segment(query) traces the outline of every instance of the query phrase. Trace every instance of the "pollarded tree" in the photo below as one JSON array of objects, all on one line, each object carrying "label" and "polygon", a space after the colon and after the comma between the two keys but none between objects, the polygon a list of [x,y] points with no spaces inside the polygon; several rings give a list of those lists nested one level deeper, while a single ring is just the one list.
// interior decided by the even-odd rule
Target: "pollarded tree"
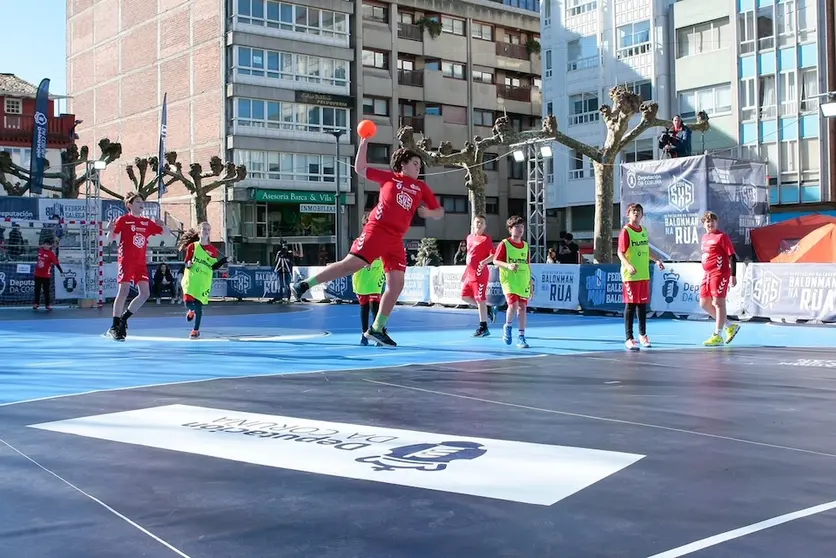
[{"label": "pollarded tree", "polygon": [[[554,140],[592,159],[595,178],[595,213],[594,258],[597,263],[608,263],[612,261],[612,233],[615,166],[618,154],[645,131],[653,127],[671,127],[672,121],[657,118],[658,104],[653,101],[644,102],[641,96],[621,85],[610,90],[613,106],[604,105],[599,108],[608,133],[602,147],[594,147],[579,141],[561,132],[553,115],[544,120],[542,129],[522,132],[514,132],[506,115],[496,120],[491,138],[476,137],[460,151],[454,151],[449,142],[442,142],[437,152],[432,150],[432,139],[425,137],[417,143],[411,127],[400,128],[398,135],[401,145],[412,149],[420,154],[428,166],[460,166],[466,170],[465,184],[468,189],[473,214],[484,213],[487,176],[483,168],[485,150],[499,145],[510,145],[536,139]],[[692,131],[706,132],[709,127],[708,120],[701,117],[696,123],[688,125]],[[639,113],[642,117],[636,125],[630,128],[630,120]]]},{"label": "pollarded tree", "polygon": [[[60,193],[62,198],[69,199],[77,199],[87,178],[86,168],[79,177],[78,167],[84,167],[93,160],[88,159],[89,151],[87,145],[80,148],[74,144],[61,153],[61,169],[56,172],[44,172],[44,179],[61,179],[61,186],[43,185],[44,190]],[[9,196],[24,196],[30,189],[30,180],[29,169],[19,166],[12,162],[10,154],[6,152],[0,152],[0,183]],[[102,161],[107,165],[120,158],[122,153],[122,144],[111,142],[108,138],[104,138],[98,143],[101,153],[97,161]],[[20,182],[12,183],[8,176],[19,178]]]},{"label": "pollarded tree", "polygon": [[[154,156],[149,158],[134,158],[134,165],[127,165],[125,170],[133,186],[133,190],[142,196],[146,200],[158,191],[157,171],[158,169],[158,157]],[[123,200],[124,196],[102,185],[101,190],[111,196],[117,199]],[[178,180],[170,177],[167,181],[164,181],[166,188]],[[139,173],[137,177],[137,170]]]}]

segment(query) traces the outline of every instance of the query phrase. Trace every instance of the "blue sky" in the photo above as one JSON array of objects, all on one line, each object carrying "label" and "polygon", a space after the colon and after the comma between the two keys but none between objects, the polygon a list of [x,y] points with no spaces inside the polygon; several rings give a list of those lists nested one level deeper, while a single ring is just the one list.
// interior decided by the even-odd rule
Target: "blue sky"
[{"label": "blue sky", "polygon": [[0,52],[4,53],[0,66],[0,73],[12,73],[36,85],[44,78],[50,78],[50,94],[66,94],[66,0],[34,0],[18,1],[3,2],[3,31],[0,35]]}]

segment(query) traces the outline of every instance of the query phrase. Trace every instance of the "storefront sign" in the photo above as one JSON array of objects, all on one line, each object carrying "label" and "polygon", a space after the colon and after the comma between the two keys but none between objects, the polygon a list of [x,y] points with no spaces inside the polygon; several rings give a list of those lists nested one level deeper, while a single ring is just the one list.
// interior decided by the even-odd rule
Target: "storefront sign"
[{"label": "storefront sign", "polygon": [[354,98],[346,96],[318,93],[297,90],[295,93],[295,102],[300,103],[337,108],[344,108],[349,109],[354,108]]},{"label": "storefront sign", "polygon": [[335,213],[335,205],[317,204],[301,204],[299,209],[300,213],[328,213],[332,214]]},{"label": "storefront sign", "polygon": [[[251,199],[257,202],[296,204],[326,204],[333,205],[335,201],[335,194],[328,192],[315,192],[307,191],[255,189],[251,191]],[[340,202],[346,204],[346,195],[342,193]]]}]

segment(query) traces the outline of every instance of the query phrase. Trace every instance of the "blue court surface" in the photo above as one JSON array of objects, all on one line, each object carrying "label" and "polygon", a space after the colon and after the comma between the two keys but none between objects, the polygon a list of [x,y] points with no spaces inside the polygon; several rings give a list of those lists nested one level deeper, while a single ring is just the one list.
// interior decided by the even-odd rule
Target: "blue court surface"
[{"label": "blue court surface", "polygon": [[626,352],[621,318],[539,313],[528,314],[528,350],[501,342],[502,314],[487,338],[472,338],[478,320],[473,310],[398,307],[388,326],[398,348],[360,346],[359,306],[318,304],[275,305],[217,304],[206,308],[200,340],[188,340],[189,327],[179,306],[148,305],[130,321],[127,341],[121,344],[101,335],[110,326],[109,310],[56,310],[50,316],[17,309],[0,314],[0,556],[73,558],[85,556],[288,557],[536,556],[540,557],[833,556],[836,515],[836,435],[836,329],[746,322],[731,346],[702,348],[713,327],[708,321],[650,319],[653,348]]}]

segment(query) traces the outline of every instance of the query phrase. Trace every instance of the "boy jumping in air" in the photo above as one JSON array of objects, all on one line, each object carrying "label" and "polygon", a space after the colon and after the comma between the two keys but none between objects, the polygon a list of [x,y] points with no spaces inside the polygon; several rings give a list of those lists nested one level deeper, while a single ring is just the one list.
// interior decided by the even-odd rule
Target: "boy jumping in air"
[{"label": "boy jumping in air", "polygon": [[479,314],[480,324],[473,337],[486,337],[490,335],[487,324],[489,319],[492,324],[495,320],[495,309],[487,305],[489,270],[486,266],[493,260],[493,245],[491,237],[485,234],[486,220],[483,215],[478,215],[473,219],[472,232],[466,239],[466,268],[462,278],[463,286],[461,296],[466,303],[477,306]]},{"label": "boy jumping in air", "polygon": [[[628,224],[620,231],[617,256],[621,262],[621,273],[625,306],[624,321],[626,338],[625,347],[630,350],[639,350],[639,344],[634,340],[633,326],[634,318],[637,312],[641,346],[648,348],[652,346],[646,330],[647,311],[650,300],[650,267],[651,263],[648,232],[640,225],[643,218],[643,208],[640,204],[632,203],[627,208]],[[665,267],[660,260],[655,262],[661,271]]]},{"label": "boy jumping in air", "polygon": [[508,305],[503,335],[503,339],[507,346],[512,343],[512,327],[514,316],[517,316],[519,323],[517,346],[521,348],[529,348],[525,336],[525,330],[527,319],[527,305],[532,296],[532,287],[533,279],[531,274],[529,245],[523,238],[525,227],[525,222],[523,218],[518,216],[512,216],[506,222],[510,237],[499,243],[494,258],[494,264],[500,268],[500,282]]},{"label": "boy jumping in air", "polygon": [[378,259],[382,258],[386,279],[386,289],[381,299],[380,308],[374,322],[364,334],[367,339],[376,341],[387,346],[397,346],[384,329],[404,286],[404,276],[407,265],[404,237],[416,212],[423,218],[440,219],[444,216],[444,210],[427,184],[418,179],[422,166],[421,156],[407,148],[396,149],[391,158],[391,172],[367,166],[368,139],[361,137],[355,161],[355,171],[360,175],[381,185],[378,205],[370,214],[369,220],[344,259],[328,266],[316,276],[291,286],[292,297],[298,302],[311,287],[353,274]]},{"label": "boy jumping in air", "polygon": [[[140,309],[150,295],[147,255],[148,238],[162,234],[170,234],[170,231],[161,220],[154,221],[142,216],[144,200],[139,194],[132,192],[126,195],[124,201],[129,212],[108,225],[104,246],[109,246],[114,240],[118,242],[117,275],[118,290],[113,306],[113,324],[105,334],[118,342],[126,339],[128,319]],[[123,310],[129,293],[132,281],[140,292],[131,302],[127,310]]]},{"label": "boy jumping in air", "polygon": [[45,240],[40,247],[37,256],[37,262],[34,274],[35,286],[33,311],[39,310],[41,293],[43,291],[44,300],[47,311],[52,311],[50,296],[50,286],[53,266],[57,267],[63,277],[64,272],[55,253],[53,251],[53,240]]},{"label": "boy jumping in air", "polygon": [[[361,345],[368,346],[368,339],[364,336],[369,327],[370,314],[374,320],[379,311],[381,296],[386,282],[382,259],[377,259],[370,265],[352,274],[352,289],[357,296],[360,307],[362,332],[361,337]],[[368,214],[365,214],[363,222],[364,227],[368,222]]]},{"label": "boy jumping in air", "polygon": [[[707,314],[716,320],[716,324],[714,334],[704,342],[704,346],[719,346],[730,343],[737,334],[740,328],[739,324],[727,322],[727,316],[726,301],[728,290],[736,285],[736,268],[737,258],[733,244],[729,236],[718,229],[718,216],[712,212],[706,212],[701,220],[707,233],[702,237],[702,263],[705,273],[700,289],[700,304]],[[725,339],[720,335],[725,329]]]}]

